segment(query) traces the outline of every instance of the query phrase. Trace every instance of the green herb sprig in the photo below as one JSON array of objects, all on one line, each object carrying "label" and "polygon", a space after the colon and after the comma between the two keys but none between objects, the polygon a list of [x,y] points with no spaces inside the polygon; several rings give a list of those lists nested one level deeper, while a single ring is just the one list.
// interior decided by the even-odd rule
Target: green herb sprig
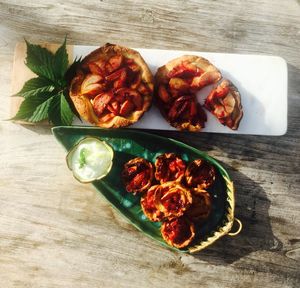
[{"label": "green herb sprig", "polygon": [[[26,66],[38,76],[27,81],[19,92],[15,96],[23,97],[24,99],[17,113],[11,120],[24,120],[30,122],[38,122],[47,119],[52,124],[56,126],[61,125],[71,125],[75,114],[78,115],[76,110],[73,106],[68,94],[67,83],[67,77],[70,73],[67,50],[66,49],[66,38],[55,54],[39,45],[32,44],[25,40],[27,48]],[[77,59],[70,67],[74,68],[74,64],[78,63]]]}]

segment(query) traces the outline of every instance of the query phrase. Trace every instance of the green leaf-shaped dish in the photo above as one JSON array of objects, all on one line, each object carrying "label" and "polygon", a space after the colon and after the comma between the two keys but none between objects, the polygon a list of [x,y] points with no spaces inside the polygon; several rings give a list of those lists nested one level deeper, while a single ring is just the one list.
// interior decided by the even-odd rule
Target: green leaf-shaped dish
[{"label": "green leaf-shaped dish", "polygon": [[[74,127],[61,126],[52,129],[53,133],[57,139],[68,151],[81,140],[88,136],[96,137],[108,143],[114,150],[114,156],[112,169],[106,177],[100,180],[92,182],[95,187],[110,203],[114,207],[136,227],[136,228],[166,247],[184,252],[194,253],[205,248],[221,237],[229,233],[232,227],[234,219],[234,189],[233,184],[226,170],[214,159],[205,153],[183,143],[169,138],[165,138],[151,134],[128,129],[124,129],[116,130],[112,129],[108,130],[94,127]],[[194,240],[188,248],[180,250],[169,246],[163,239],[160,232],[160,223],[155,223],[148,220],[143,213],[140,204],[140,198],[131,194],[126,192],[122,184],[120,177],[123,166],[127,161],[135,157],[142,157],[154,163],[157,156],[167,152],[171,152],[179,154],[187,162],[201,158],[211,163],[217,169],[217,176],[214,184],[209,191],[212,197],[212,212],[207,222],[200,227],[196,228],[196,236]]]}]

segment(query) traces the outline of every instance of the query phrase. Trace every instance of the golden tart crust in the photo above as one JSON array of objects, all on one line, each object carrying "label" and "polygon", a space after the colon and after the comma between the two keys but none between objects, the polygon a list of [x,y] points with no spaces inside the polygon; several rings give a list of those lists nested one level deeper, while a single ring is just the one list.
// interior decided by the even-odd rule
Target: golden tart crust
[{"label": "golden tart crust", "polygon": [[[132,49],[108,43],[92,52],[84,58],[71,82],[69,91],[70,97],[73,102],[76,109],[82,118],[91,123],[104,128],[115,128],[128,126],[139,120],[142,116],[151,106],[154,86],[153,76],[149,68],[139,53]],[[115,93],[122,88],[126,88],[131,91],[123,91],[127,98],[127,102],[115,103],[115,107],[111,107],[110,103],[119,101],[114,101]],[[111,112],[104,108],[105,112],[101,113],[96,113],[101,105],[110,108]],[[104,97],[100,97],[102,93],[107,93]],[[88,86],[87,90],[81,85]],[[134,79],[129,78],[134,74]],[[98,78],[94,75],[101,75]],[[120,60],[121,58],[121,64],[118,66]],[[87,76],[90,79],[86,80]],[[116,95],[120,98],[122,96]]]}]

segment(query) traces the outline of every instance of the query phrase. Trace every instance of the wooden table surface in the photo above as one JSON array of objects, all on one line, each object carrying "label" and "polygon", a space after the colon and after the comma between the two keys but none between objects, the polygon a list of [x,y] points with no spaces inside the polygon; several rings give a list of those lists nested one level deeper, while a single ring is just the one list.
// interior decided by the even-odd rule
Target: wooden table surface
[{"label": "wooden table surface", "polygon": [[15,44],[25,38],[33,42],[62,42],[66,33],[70,44],[100,45],[106,42],[117,43],[132,47],[157,48],[274,55],[284,57],[288,63],[288,133],[281,137],[245,136],[213,134],[182,134],[175,132],[165,132],[161,134],[176,138],[207,152],[221,161],[228,169],[236,184],[237,208],[236,214],[244,222],[244,229],[237,238],[224,237],[214,245],[197,255],[187,255],[169,251],[142,234],[121,218],[92,187],[75,182],[64,162],[65,152],[56,141],[47,127],[22,126],[4,120],[0,124],[0,287],[212,287],[300,287],[300,128],[300,1],[262,0],[185,1],[181,0],[153,1],[102,0],[14,1],[0,1],[0,83],[1,91],[0,120],[9,118],[13,53]]}]

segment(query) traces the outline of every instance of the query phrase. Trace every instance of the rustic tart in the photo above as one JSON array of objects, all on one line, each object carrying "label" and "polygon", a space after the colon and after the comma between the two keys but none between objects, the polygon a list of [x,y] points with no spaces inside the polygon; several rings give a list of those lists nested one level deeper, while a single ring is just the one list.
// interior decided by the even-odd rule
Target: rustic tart
[{"label": "rustic tart", "polygon": [[79,65],[75,75],[70,84],[69,93],[76,109],[81,117],[85,120],[91,123],[104,128],[115,128],[128,126],[139,120],[146,111],[150,108],[152,100],[154,85],[153,77],[149,68],[139,53],[132,49],[112,44],[106,44],[86,56]]},{"label": "rustic tart", "polygon": [[191,55],[185,55],[172,60],[158,69],[155,76],[156,86],[156,103],[163,116],[171,125],[179,130],[198,131],[205,127],[205,123],[207,120],[206,114],[202,106],[197,100],[196,93],[206,86],[216,83],[216,85],[206,99],[204,107],[216,117],[220,123],[234,130],[238,129],[239,123],[243,116],[243,112],[240,95],[236,87],[228,80],[223,78],[219,70],[205,58]]},{"label": "rustic tart", "polygon": [[195,93],[204,87],[211,84],[215,83],[221,79],[221,74],[219,70],[205,58],[197,56],[185,55],[170,61],[166,64],[158,69],[155,76],[156,86],[157,104],[163,116],[171,125],[179,130],[198,131],[205,126],[203,125],[207,119],[206,115],[202,107],[197,101]]}]

